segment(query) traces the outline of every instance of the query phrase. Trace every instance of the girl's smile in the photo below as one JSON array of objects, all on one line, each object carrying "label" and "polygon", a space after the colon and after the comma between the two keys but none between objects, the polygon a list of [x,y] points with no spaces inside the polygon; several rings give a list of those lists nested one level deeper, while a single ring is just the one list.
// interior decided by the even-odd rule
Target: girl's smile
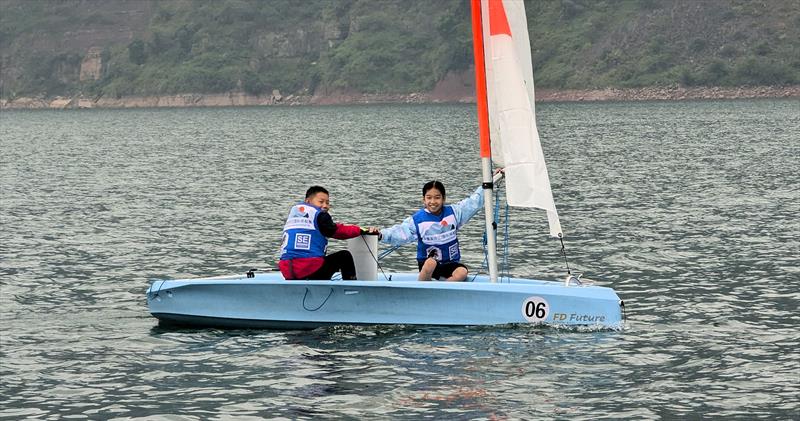
[{"label": "girl's smile", "polygon": [[431,189],[427,191],[423,197],[423,204],[426,210],[432,214],[436,214],[440,213],[444,204],[445,198],[439,190],[435,188],[431,188]]}]

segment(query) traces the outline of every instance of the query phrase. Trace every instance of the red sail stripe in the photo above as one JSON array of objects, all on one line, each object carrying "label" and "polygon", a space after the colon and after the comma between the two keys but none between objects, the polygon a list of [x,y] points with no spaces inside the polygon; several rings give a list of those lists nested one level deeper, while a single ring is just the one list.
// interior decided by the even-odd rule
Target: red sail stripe
[{"label": "red sail stripe", "polygon": [[502,0],[489,0],[488,6],[489,12],[489,16],[490,36],[504,34],[511,36],[511,32]]},{"label": "red sail stripe", "polygon": [[471,7],[472,27],[476,89],[476,93],[477,115],[479,128],[480,154],[481,158],[491,158],[491,153],[486,82],[485,65],[481,8],[480,0],[471,0]]}]

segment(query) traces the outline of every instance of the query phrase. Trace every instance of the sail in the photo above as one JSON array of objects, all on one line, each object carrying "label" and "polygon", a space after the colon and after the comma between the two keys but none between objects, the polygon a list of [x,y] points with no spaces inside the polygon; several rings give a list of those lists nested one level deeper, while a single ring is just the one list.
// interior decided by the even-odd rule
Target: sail
[{"label": "sail", "polygon": [[562,232],[550,185],[549,178],[539,137],[535,118],[533,72],[526,16],[522,0],[481,0],[481,4],[488,108],[492,158],[495,165],[505,168],[506,197],[509,205],[544,209],[547,213],[551,236],[559,236]]}]

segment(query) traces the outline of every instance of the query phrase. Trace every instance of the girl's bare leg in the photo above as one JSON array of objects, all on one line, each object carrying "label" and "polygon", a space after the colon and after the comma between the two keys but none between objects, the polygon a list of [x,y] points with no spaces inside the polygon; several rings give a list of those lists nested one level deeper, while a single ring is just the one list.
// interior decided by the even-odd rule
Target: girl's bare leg
[{"label": "girl's bare leg", "polygon": [[420,271],[418,279],[420,281],[432,281],[432,275],[437,265],[436,260],[432,258],[428,258],[424,263]]}]

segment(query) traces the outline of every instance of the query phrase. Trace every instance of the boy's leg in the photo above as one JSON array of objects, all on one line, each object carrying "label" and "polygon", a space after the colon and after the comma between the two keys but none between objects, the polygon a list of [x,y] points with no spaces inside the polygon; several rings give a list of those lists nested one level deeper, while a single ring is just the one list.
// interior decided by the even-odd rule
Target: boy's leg
[{"label": "boy's leg", "polygon": [[341,272],[343,280],[355,280],[357,279],[354,261],[350,252],[346,250],[342,250],[329,255],[331,256],[326,256],[326,263],[329,257],[332,262],[334,263],[335,269]]},{"label": "boy's leg", "polygon": [[324,257],[324,262],[321,268],[309,276],[308,279],[329,280],[336,271],[341,272],[343,280],[356,280],[356,274],[353,259],[351,253],[345,249]]}]

